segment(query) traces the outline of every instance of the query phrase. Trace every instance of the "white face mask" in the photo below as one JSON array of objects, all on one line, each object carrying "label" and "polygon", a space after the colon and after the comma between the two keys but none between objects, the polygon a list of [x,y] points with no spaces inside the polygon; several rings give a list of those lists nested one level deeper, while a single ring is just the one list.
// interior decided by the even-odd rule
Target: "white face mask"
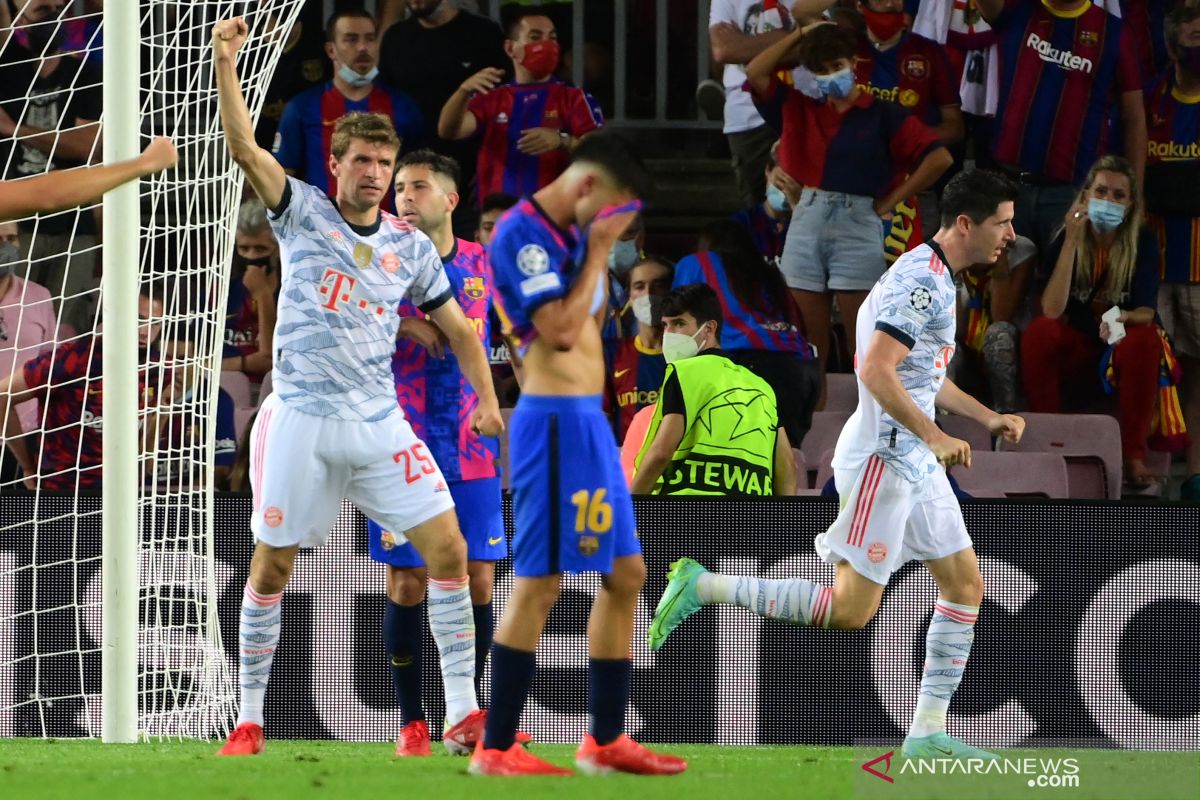
[{"label": "white face mask", "polygon": [[355,88],[362,88],[371,84],[379,74],[378,68],[374,67],[365,75],[357,72],[347,65],[341,64],[338,70],[339,77],[351,86]]},{"label": "white face mask", "polygon": [[[699,353],[699,346],[695,339],[695,335],[689,335],[670,331],[663,333],[662,349],[665,361],[669,364],[685,359],[693,357]],[[696,335],[701,334],[702,329]]]},{"label": "white face mask", "polygon": [[632,310],[635,317],[642,326],[653,326],[658,315],[662,297],[647,294],[636,298],[631,301]]}]

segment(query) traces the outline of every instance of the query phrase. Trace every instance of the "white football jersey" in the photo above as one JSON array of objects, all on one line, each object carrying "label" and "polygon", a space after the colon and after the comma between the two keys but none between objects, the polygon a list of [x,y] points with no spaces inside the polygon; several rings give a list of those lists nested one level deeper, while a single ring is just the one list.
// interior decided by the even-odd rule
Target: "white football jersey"
[{"label": "white football jersey", "polygon": [[[915,403],[932,420],[935,416],[935,398],[942,385],[955,349],[956,317],[956,293],[953,275],[936,245],[928,242],[903,255],[877,282],[860,308],[856,326],[855,371],[865,360],[867,349],[877,329],[908,345],[910,352],[897,367],[897,375]],[[832,465],[838,469],[857,469],[875,453],[909,481],[919,483],[940,466],[926,444],[886,413],[859,379],[858,385],[859,405],[840,433]]]},{"label": "white football jersey", "polygon": [[381,211],[377,224],[365,227],[347,223],[329,197],[310,185],[289,176],[281,213],[269,217],[281,249],[282,277],[274,339],[273,388],[285,405],[310,415],[347,420],[377,420],[399,411],[391,365],[399,325],[398,304],[406,297],[424,311],[432,311],[454,296],[436,249],[427,236],[394,216]]}]

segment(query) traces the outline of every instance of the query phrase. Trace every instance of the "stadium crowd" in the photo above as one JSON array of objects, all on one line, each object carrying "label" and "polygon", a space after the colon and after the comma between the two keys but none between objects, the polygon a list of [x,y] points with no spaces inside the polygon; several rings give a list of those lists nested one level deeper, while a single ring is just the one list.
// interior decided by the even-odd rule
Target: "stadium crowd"
[{"label": "stadium crowd", "polygon": [[[965,271],[960,278],[957,349],[949,353],[954,381],[1001,412],[1090,413],[1116,417],[1125,492],[1160,493],[1178,452],[1184,500],[1200,502],[1200,425],[1200,117],[1200,0],[712,0],[708,31],[712,78],[696,86],[695,103],[720,115],[741,212],[698,228],[693,249],[656,234],[653,204],[611,249],[604,333],[608,377],[605,404],[632,483],[640,491],[762,494],[821,491],[825,452],[857,400],[846,392],[859,306],[891,262],[938,230],[938,192],[955,173],[978,166],[998,170],[1019,186],[1015,239],[998,263]],[[587,26],[602,3],[587,3],[583,42],[571,42],[572,3],[502,2],[499,24],[474,3],[446,0],[379,0],[370,10],[344,1],[319,31],[310,8],[289,32],[255,135],[288,173],[329,192],[335,186],[329,154],[333,121],[356,110],[387,114],[401,139],[401,156],[426,148],[456,159],[461,200],[453,219],[455,234],[487,247],[498,216],[563,173],[582,137],[605,125],[605,104],[613,96],[612,47]],[[95,401],[78,381],[92,382],[99,227],[92,211],[69,211],[0,230],[0,353],[7,392],[5,481],[38,471],[47,490],[95,487],[99,470],[71,472],[73,459],[99,458],[98,425],[74,424]],[[64,0],[0,0],[0,177],[11,179],[98,161],[102,43]],[[281,257],[262,202],[247,198],[239,212],[226,322],[218,455],[226,488],[245,491],[249,420],[269,388]],[[670,471],[731,430],[711,423],[699,430],[687,410],[713,382],[771,403],[760,418],[781,434],[746,462],[767,481],[688,481]],[[500,308],[492,306],[489,353],[500,404],[511,408],[519,392],[520,359]],[[414,325],[400,333],[436,358],[446,343]],[[57,382],[65,388],[45,395],[59,410],[14,404]],[[382,207],[405,218],[413,202],[392,190]],[[154,327],[145,325],[144,346],[177,353],[187,342],[154,343]],[[632,472],[649,458],[662,480],[636,480]],[[650,0],[627,0],[631,19],[645,19]],[[568,82],[575,58],[583,58],[584,88]],[[39,467],[23,443],[44,436]],[[694,284],[714,289],[716,315]],[[780,469],[779,452],[798,458]]]}]

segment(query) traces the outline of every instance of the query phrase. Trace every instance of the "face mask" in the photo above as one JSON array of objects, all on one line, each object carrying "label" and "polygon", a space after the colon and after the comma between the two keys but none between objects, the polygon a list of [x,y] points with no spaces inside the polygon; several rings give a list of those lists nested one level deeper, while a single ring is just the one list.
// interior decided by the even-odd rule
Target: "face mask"
[{"label": "face mask", "polygon": [[619,275],[626,273],[639,261],[640,254],[635,240],[618,240],[609,251],[608,260],[609,270]]},{"label": "face mask", "polygon": [[694,336],[668,331],[663,334],[662,349],[665,361],[669,364],[685,359],[693,357],[699,353],[699,347]]},{"label": "face mask", "polygon": [[256,259],[249,259],[235,253],[235,264],[243,269],[250,266],[257,267],[270,271],[273,265],[273,261],[271,257],[267,256]]},{"label": "face mask", "polygon": [[10,242],[5,241],[0,243],[0,278],[6,277],[12,274],[15,268],[16,264],[23,260],[20,251],[17,246]]},{"label": "face mask", "polygon": [[362,88],[371,85],[379,73],[378,67],[373,67],[367,74],[361,74],[351,68],[345,64],[340,64],[338,71],[338,76],[353,88]]},{"label": "face mask", "polygon": [[1195,76],[1200,76],[1200,46],[1191,46],[1189,47],[1180,47],[1179,63],[1184,70]]},{"label": "face mask", "polygon": [[777,212],[787,212],[790,208],[790,204],[784,192],[776,186],[772,184],[768,184],[766,191],[766,200],[770,207]]},{"label": "face mask", "polygon": [[854,77],[852,72],[848,67],[828,75],[814,75],[819,91],[825,96],[839,99],[847,97],[853,88],[854,84]]},{"label": "face mask", "polygon": [[663,299],[659,296],[647,294],[634,299],[631,303],[634,315],[640,324],[649,327],[653,326],[660,322],[660,307]]},{"label": "face mask", "polygon": [[546,39],[538,41],[527,43],[524,50],[524,54],[521,64],[532,73],[535,78],[544,78],[553,74],[559,63],[560,54],[559,43],[555,40]]},{"label": "face mask", "polygon": [[860,4],[859,9],[863,16],[867,27],[874,39],[879,42],[887,42],[905,27],[904,14],[893,12],[877,12],[870,9],[864,4]]},{"label": "face mask", "polygon": [[1101,232],[1109,232],[1115,230],[1124,221],[1127,210],[1126,206],[1111,201],[1095,198],[1090,198],[1088,204],[1088,216],[1094,228]]},{"label": "face mask", "polygon": [[65,38],[65,31],[61,25],[52,20],[48,20],[39,24],[29,26],[26,30],[30,52],[35,56],[40,56],[44,53],[48,55],[57,52]]}]

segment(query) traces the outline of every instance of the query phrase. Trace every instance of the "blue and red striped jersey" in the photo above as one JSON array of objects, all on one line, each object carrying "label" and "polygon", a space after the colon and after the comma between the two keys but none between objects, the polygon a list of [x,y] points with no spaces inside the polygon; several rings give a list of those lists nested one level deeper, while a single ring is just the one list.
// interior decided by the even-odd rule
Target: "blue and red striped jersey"
[{"label": "blue and red striped jersey", "polygon": [[480,202],[490,194],[500,192],[516,196],[530,194],[548,184],[564,171],[570,161],[570,152],[562,148],[538,155],[520,153],[517,144],[525,130],[542,127],[565,131],[576,138],[604,125],[603,115],[596,99],[583,90],[555,79],[542,82],[526,84],[506,84],[472,98],[467,109],[475,117],[481,139],[478,160],[478,195]]},{"label": "blue and red striped jersey", "polygon": [[721,303],[724,322],[720,337],[722,349],[727,351],[752,350],[791,352],[804,361],[813,358],[812,350],[805,338],[789,318],[788,310],[781,310],[778,315],[769,317],[756,310],[745,307],[733,292],[722,261],[716,252],[701,251],[684,258],[677,263],[672,288],[697,283],[707,284],[715,290]]},{"label": "blue and red striped jersey", "polygon": [[[499,440],[494,437],[484,437],[472,430],[471,417],[479,403],[478,395],[462,372],[458,359],[448,349],[441,360],[430,356],[425,348],[410,339],[400,338],[391,363],[398,400],[415,434],[426,443],[447,480],[458,481],[497,477],[496,462],[499,452]],[[456,238],[454,250],[442,261],[456,299],[485,349],[489,343],[490,278],[483,246]],[[401,316],[424,316],[410,300],[404,300],[398,309]]]},{"label": "blue and red striped jersey", "polygon": [[1069,15],[1060,15],[1036,0],[1006,0],[1005,8],[992,25],[998,36],[1000,92],[993,150],[997,161],[1070,184],[1080,183],[1099,156],[1110,152],[1111,125],[1120,92],[1141,90],[1134,47],[1121,19],[1089,3]]},{"label": "blue and red striped jersey", "polygon": [[773,265],[778,266],[783,250],[790,222],[790,210],[781,215],[779,219],[772,219],[764,208],[762,202],[733,214],[731,219],[750,233],[760,254]]},{"label": "blue and red striped jersey", "polygon": [[[1145,101],[1148,135],[1147,165],[1163,162],[1186,162],[1192,165],[1200,164],[1200,97],[1183,96],[1175,84],[1175,71],[1173,65],[1146,89]],[[1160,277],[1163,282],[1180,283],[1200,283],[1200,218],[1174,215],[1166,216],[1147,213],[1148,227],[1155,233],[1161,248]]]},{"label": "blue and red striped jersey", "polygon": [[941,145],[934,131],[899,105],[877,101],[869,92],[861,92],[849,109],[840,114],[830,103],[809,97],[779,81],[774,75],[764,95],[752,94],[763,118],[781,132],[778,162],[787,174],[804,186],[868,197],[880,197],[912,171],[927,154]]},{"label": "blue and red striped jersey", "polygon": [[[38,390],[49,389],[48,395],[38,392],[39,397],[46,398],[43,403],[45,418],[39,468],[41,489],[60,491],[100,488],[102,476],[103,385],[102,376],[102,338],[97,335],[69,341],[30,360],[24,365],[23,374],[28,388]],[[156,404],[160,370],[156,367],[138,371],[138,408]]]},{"label": "blue and red striped jersey", "polygon": [[[416,104],[402,92],[376,81],[369,96],[359,101],[348,100],[331,81],[299,93],[285,106],[276,135],[273,150],[275,157],[284,168],[295,172],[296,176],[331,196],[336,195],[336,182],[329,167],[334,121],[350,112],[368,112],[384,114],[390,118],[402,142],[401,153],[417,149],[425,137],[424,120]],[[385,210],[394,211],[394,192],[390,189],[382,205]]]},{"label": "blue and red striped jersey", "polygon": [[915,34],[905,33],[899,43],[885,51],[878,50],[863,36],[861,40],[855,66],[855,78],[859,86],[880,100],[898,104],[932,127],[942,122],[942,106],[961,106],[958,82],[941,45]]},{"label": "blue and red striped jersey", "polygon": [[610,389],[616,412],[616,433],[618,442],[622,442],[634,417],[641,409],[655,404],[666,373],[666,362],[661,349],[653,349],[643,345],[637,335],[626,336],[618,342],[609,367]]}]

